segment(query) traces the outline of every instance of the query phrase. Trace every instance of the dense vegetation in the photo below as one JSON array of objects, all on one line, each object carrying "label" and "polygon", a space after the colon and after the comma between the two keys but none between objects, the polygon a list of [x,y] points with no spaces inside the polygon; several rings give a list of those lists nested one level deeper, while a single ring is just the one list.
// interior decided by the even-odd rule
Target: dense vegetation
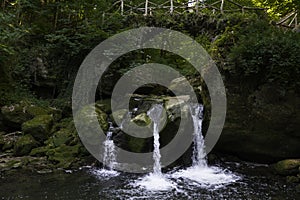
[{"label": "dense vegetation", "polygon": [[[42,97],[44,99],[69,98],[74,76],[83,59],[93,47],[111,35],[123,30],[146,25],[167,27],[183,32],[192,36],[209,50],[221,67],[231,75],[251,77],[255,76],[259,82],[276,82],[298,88],[299,67],[297,65],[300,47],[299,34],[277,28],[267,23],[272,19],[262,13],[228,14],[224,15],[212,14],[210,10],[205,10],[198,16],[192,13],[188,14],[171,16],[163,13],[156,13],[150,17],[145,17],[133,14],[125,17],[116,13],[102,23],[102,11],[109,9],[113,2],[101,0],[85,1],[33,1],[21,0],[19,1],[2,1],[2,10],[0,14],[0,51],[1,97],[0,106],[24,99],[24,95],[31,99]],[[251,1],[235,1],[242,4],[250,6],[257,5],[268,8],[273,7],[271,16],[284,14],[300,5],[295,1],[285,1],[286,6],[279,6],[279,2],[255,0]],[[183,62],[173,64],[178,66],[186,72]],[[132,6],[138,4],[141,0],[131,1]],[[161,62],[168,62],[171,60],[165,57]],[[125,70],[123,65],[119,71]],[[153,1],[158,3],[163,1]]]},{"label": "dense vegetation", "polygon": [[[105,0],[73,0],[69,1],[59,0],[17,0],[13,1],[3,0],[1,5],[0,22],[0,151],[11,153],[15,156],[29,155],[35,157],[45,156],[56,167],[68,168],[77,160],[77,156],[88,155],[79,141],[71,116],[71,97],[73,84],[77,71],[86,55],[103,40],[119,32],[133,28],[144,26],[166,27],[189,35],[201,44],[214,59],[223,77],[227,93],[227,117],[220,142],[216,149],[248,160],[269,163],[288,158],[299,158],[299,135],[300,41],[299,28],[291,29],[276,26],[274,22],[286,14],[299,8],[299,0],[282,1],[278,0],[233,0],[238,3],[247,6],[258,6],[267,9],[267,13],[262,10],[239,12],[213,12],[209,9],[203,9],[200,13],[190,12],[171,14],[162,10],[147,16],[134,13],[122,16],[116,5],[112,7],[115,1]],[[114,62],[104,76],[96,100],[102,99],[96,110],[103,127],[108,128],[107,120],[111,114],[109,98],[115,82],[128,70],[143,63],[155,62],[171,66],[187,77],[196,88],[201,84],[195,70],[185,60],[172,53],[151,49],[128,53]],[[138,152],[142,149],[152,147],[151,145],[134,139],[127,139],[131,150]],[[225,1],[225,9],[236,9],[236,6]],[[19,131],[18,139],[8,140],[15,131]],[[205,109],[209,110],[209,100],[205,99],[205,94],[199,94],[204,96]],[[131,0],[130,5],[137,5],[145,0]],[[152,0],[157,3],[166,2],[163,0]],[[174,127],[178,121],[174,121],[170,126]],[[165,94],[167,90],[156,91]],[[208,123],[204,121],[204,130]],[[216,0],[207,0],[208,3]],[[176,2],[188,2],[182,0]],[[69,152],[66,156],[63,152]]]}]

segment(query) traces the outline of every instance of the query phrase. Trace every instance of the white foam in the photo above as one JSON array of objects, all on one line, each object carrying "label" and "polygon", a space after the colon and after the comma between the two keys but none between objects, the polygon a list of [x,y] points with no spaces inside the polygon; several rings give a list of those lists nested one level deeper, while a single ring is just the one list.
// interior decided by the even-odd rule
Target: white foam
[{"label": "white foam", "polygon": [[92,169],[91,168],[90,173],[94,175],[98,178],[105,179],[107,179],[118,176],[120,173],[114,170],[100,169]]},{"label": "white foam", "polygon": [[207,188],[212,187],[219,187],[235,182],[240,179],[240,177],[228,171],[225,171],[220,168],[216,167],[191,166],[193,167],[188,168],[184,170],[181,170],[172,174],[171,175],[172,178],[182,178],[190,180],[194,184]]},{"label": "white foam", "polygon": [[134,184],[134,186],[140,187],[149,191],[165,191],[170,190],[176,188],[176,184],[169,180],[164,177],[163,175],[151,173],[142,178],[137,180]]}]

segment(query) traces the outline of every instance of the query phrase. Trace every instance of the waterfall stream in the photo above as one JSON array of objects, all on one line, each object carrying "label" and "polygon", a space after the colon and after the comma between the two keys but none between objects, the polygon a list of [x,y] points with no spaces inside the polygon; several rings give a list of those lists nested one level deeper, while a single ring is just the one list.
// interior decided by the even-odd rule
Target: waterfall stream
[{"label": "waterfall stream", "polygon": [[194,131],[193,134],[193,144],[194,142],[192,160],[193,166],[207,167],[207,162],[205,158],[206,155],[205,152],[204,138],[202,134],[202,130],[203,110],[203,105],[199,104],[194,104],[189,106],[193,122]]},{"label": "waterfall stream", "polygon": [[153,173],[151,173],[142,178],[135,182],[135,186],[141,187],[149,191],[159,191],[168,190],[172,188],[175,188],[174,183],[169,180],[162,174],[161,167],[160,159],[161,157],[160,151],[159,134],[159,125],[161,120],[161,116],[163,109],[163,105],[159,104],[155,104],[157,105],[153,105],[151,109],[147,112],[147,114],[150,118],[152,120],[153,126],[153,134],[154,140],[153,144],[154,148],[153,155],[154,162],[153,167]]},{"label": "waterfall stream", "polygon": [[171,175],[172,178],[183,178],[192,181],[202,187],[209,188],[214,187],[214,188],[234,182],[235,182],[241,178],[231,172],[215,166],[208,166],[206,156],[204,138],[202,134],[203,107],[203,105],[199,104],[192,104],[189,105],[192,118],[193,122],[193,149],[192,162],[192,166],[186,169],[180,170]]},{"label": "waterfall stream", "polygon": [[106,166],[109,170],[113,170],[116,162],[116,156],[115,147],[114,143],[112,139],[112,133],[113,127],[111,122],[109,123],[110,125],[106,136],[106,140],[104,142],[104,149],[103,164],[105,168]]},{"label": "waterfall stream", "polygon": [[161,167],[160,160],[161,156],[159,148],[160,148],[159,137],[159,128],[160,118],[162,113],[163,107],[162,105],[158,104],[159,105],[154,105],[147,113],[148,117],[149,116],[153,123],[153,133],[154,141],[153,146],[154,144],[153,158],[154,160],[153,173],[158,175],[161,174]]}]

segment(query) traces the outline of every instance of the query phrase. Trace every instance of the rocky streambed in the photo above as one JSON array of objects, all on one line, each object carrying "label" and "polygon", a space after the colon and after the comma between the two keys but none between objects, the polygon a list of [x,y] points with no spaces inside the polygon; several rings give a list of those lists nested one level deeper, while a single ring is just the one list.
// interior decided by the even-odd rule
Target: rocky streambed
[{"label": "rocky streambed", "polygon": [[[38,106],[25,102],[2,107],[0,115],[0,170],[4,178],[13,170],[21,171],[28,170],[35,173],[46,174],[61,170],[78,169],[82,166],[102,166],[90,154],[82,144],[76,131],[72,117],[55,108]],[[282,181],[299,192],[300,172],[299,138],[297,134],[298,123],[292,121],[299,115],[289,110],[276,113],[277,117],[267,115],[280,109],[280,105],[259,110],[254,110],[255,106],[249,111],[240,95],[236,97],[232,94],[229,98],[228,114],[222,135],[214,150],[207,156],[212,164],[225,157],[238,162],[242,160],[265,164],[266,171]],[[146,127],[152,122],[145,113],[154,101],[163,103],[167,111],[167,126],[161,133],[161,145],[167,144],[172,139],[180,121],[180,106],[189,100],[186,96],[178,97],[162,96],[164,97],[136,95],[131,106],[133,112],[130,121]],[[118,146],[133,152],[147,152],[152,150],[153,139],[143,139],[129,136],[116,128],[113,133],[113,139]],[[84,115],[89,108],[95,107],[99,123],[103,130],[108,130],[108,121],[114,123],[112,115],[122,118],[127,114],[124,110],[118,110],[112,113],[110,106],[110,99],[98,101],[93,105],[89,105],[82,109],[79,114]],[[177,161],[170,167],[187,166],[191,164],[191,151],[189,150]],[[284,123],[279,121],[280,116],[285,121],[284,114],[287,119],[294,115],[294,119],[283,129]],[[258,172],[255,176],[261,176]],[[250,173],[256,174],[255,170]]]}]

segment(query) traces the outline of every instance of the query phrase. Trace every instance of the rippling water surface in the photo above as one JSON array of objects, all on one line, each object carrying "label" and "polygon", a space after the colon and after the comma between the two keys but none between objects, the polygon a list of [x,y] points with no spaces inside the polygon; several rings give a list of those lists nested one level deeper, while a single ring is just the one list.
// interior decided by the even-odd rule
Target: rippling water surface
[{"label": "rippling water surface", "polygon": [[151,175],[139,174],[130,174],[103,170],[95,168],[86,168],[76,171],[64,171],[47,174],[38,174],[35,172],[17,171],[1,173],[0,192],[1,199],[5,200],[14,199],[56,199],[60,200],[79,199],[141,199],[300,199],[299,193],[296,193],[294,185],[287,185],[284,179],[278,176],[271,174],[266,166],[243,163],[225,162],[217,167],[199,170],[191,168],[185,169],[176,169],[163,174],[163,178],[165,182],[161,182],[161,177],[151,177]]}]

